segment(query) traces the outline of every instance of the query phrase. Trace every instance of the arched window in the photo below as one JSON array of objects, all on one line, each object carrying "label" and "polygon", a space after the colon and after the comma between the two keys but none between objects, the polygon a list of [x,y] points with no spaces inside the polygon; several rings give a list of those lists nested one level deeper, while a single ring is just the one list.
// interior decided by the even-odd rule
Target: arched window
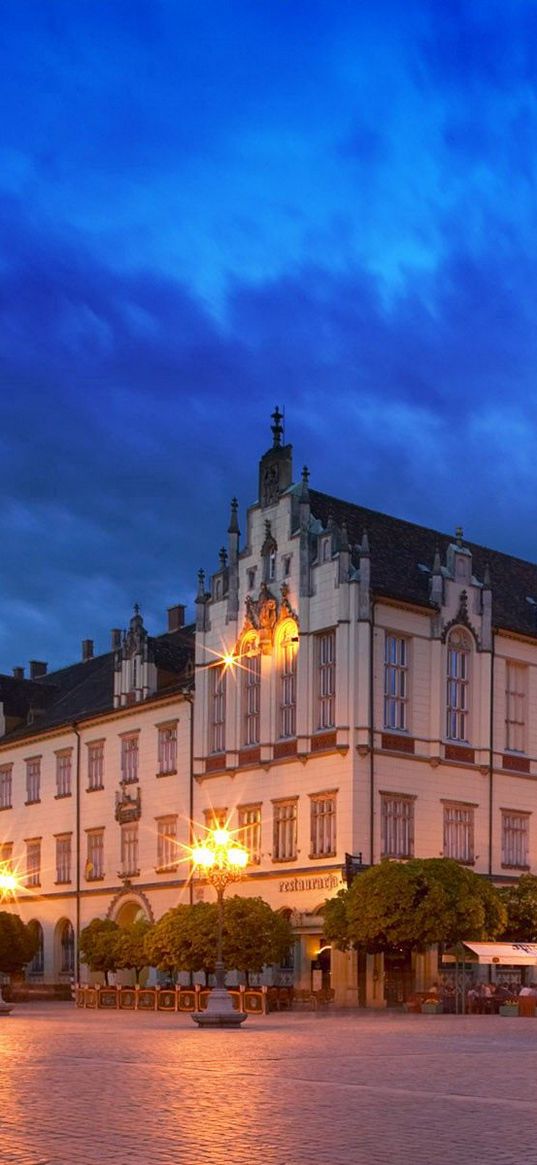
[{"label": "arched window", "polygon": [[44,973],[44,938],[43,929],[38,920],[32,920],[29,924],[33,931],[38,937],[38,946],[35,954],[32,960],[27,967],[27,977],[41,977]]},{"label": "arched window", "polygon": [[469,740],[469,716],[471,641],[469,634],[461,628],[456,628],[450,633],[447,644],[447,689],[446,712],[446,737],[451,740],[465,742]]},{"label": "arched window", "polygon": [[60,934],[60,974],[74,974],[75,962],[75,939],[73,927],[69,921],[65,920],[61,925]]},{"label": "arched window", "polygon": [[260,705],[261,683],[261,658],[257,636],[251,635],[246,637],[241,646],[241,660],[242,712],[242,742],[245,747],[259,744],[260,738]]},{"label": "arched window", "polygon": [[298,629],[294,620],[287,620],[284,624],[278,640],[279,692],[278,709],[279,713],[278,734],[279,738],[287,738],[296,736],[296,662],[298,638]]}]

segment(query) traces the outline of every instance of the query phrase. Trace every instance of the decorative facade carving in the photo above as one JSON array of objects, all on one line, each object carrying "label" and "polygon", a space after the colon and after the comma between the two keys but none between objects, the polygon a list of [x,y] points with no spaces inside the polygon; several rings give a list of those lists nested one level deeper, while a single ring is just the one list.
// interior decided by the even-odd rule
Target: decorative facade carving
[{"label": "decorative facade carving", "polygon": [[246,613],[240,639],[251,630],[257,631],[260,649],[263,654],[271,654],[273,649],[274,637],[277,625],[287,618],[293,618],[298,624],[298,618],[289,601],[289,587],[284,582],[280,589],[280,602],[264,582],[262,583],[258,599],[247,596],[245,601]]},{"label": "decorative facade carving", "polygon": [[116,794],[115,820],[121,825],[141,819],[141,791],[138,786],[135,794],[129,793],[124,785]]}]

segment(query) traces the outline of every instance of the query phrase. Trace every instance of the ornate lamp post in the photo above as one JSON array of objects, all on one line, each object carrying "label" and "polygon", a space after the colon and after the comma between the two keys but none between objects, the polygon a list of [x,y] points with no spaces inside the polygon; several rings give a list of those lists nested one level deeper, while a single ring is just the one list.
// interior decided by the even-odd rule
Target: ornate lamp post
[{"label": "ornate lamp post", "polygon": [[246,848],[234,841],[228,830],[224,828],[209,829],[205,840],[192,848],[191,859],[194,869],[212,884],[217,893],[218,921],[217,950],[215,968],[216,985],[210,993],[206,1011],[192,1013],[193,1020],[200,1026],[222,1026],[239,1027],[247,1017],[245,1013],[234,1010],[231,997],[225,986],[225,971],[222,950],[224,906],[224,895],[227,885],[231,882],[240,880],[248,863],[249,855]]},{"label": "ornate lamp post", "polygon": [[[0,905],[7,899],[14,897],[19,885],[17,877],[5,866],[0,866]],[[12,1005],[6,1003],[3,998],[1,984],[0,987],[0,1015],[8,1015],[13,1009]]]}]

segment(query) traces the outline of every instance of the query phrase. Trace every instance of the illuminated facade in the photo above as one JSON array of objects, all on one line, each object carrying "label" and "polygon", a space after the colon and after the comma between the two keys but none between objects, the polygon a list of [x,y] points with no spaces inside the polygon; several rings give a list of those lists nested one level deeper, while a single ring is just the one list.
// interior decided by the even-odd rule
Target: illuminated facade
[{"label": "illuminated facade", "polygon": [[84,641],[82,662],[48,675],[45,663],[32,662],[28,680],[16,668],[14,676],[0,676],[0,697],[5,730],[0,742],[0,865],[16,873],[20,887],[14,900],[8,895],[7,906],[16,908],[25,922],[34,921],[41,927],[42,945],[25,976],[33,982],[68,983],[78,973],[76,934],[96,916],[129,922],[141,914],[156,919],[182,896],[188,901],[188,864],[183,859],[190,840],[191,798],[190,763],[193,630],[182,628],[182,607],[170,608],[168,633],[151,639],[136,607],[127,632],[112,631],[112,651],[94,658],[91,641]]},{"label": "illuminated facade", "polygon": [[[0,676],[0,827],[3,859],[21,868],[27,886],[19,907],[24,918],[36,917],[44,927],[44,957],[31,973],[58,979],[73,963],[73,933],[97,915],[126,919],[140,910],[156,919],[171,905],[208,894],[201,881],[190,882],[181,857],[191,838],[189,826],[226,824],[251,853],[248,877],[236,887],[239,894],[258,895],[289,914],[296,938],[289,966],[276,971],[281,980],[309,987],[314,969],[330,978],[339,1003],[381,1005],[399,1000],[409,969],[371,957],[358,969],[353,955],[323,952],[322,902],[343,887],[346,855],[365,868],[383,858],[450,856],[500,883],[537,869],[536,825],[537,731],[532,711],[537,699],[537,567],[464,541],[461,530],[452,538],[312,490],[307,470],[294,482],[291,447],[282,443],[281,414],[274,412],[273,444],[260,460],[258,500],[248,511],[242,544],[236,500],[232,501],[227,546],[213,575],[199,574],[195,628],[184,629],[174,607],[169,633],[151,640],[136,610],[127,635],[114,632],[112,653],[83,662],[49,677],[34,663],[30,679]],[[412,969],[418,988],[433,971],[423,957]]]},{"label": "illuminated facade", "polygon": [[[341,888],[346,853],[368,866],[385,858],[450,856],[500,883],[537,869],[536,805],[537,731],[531,711],[537,699],[537,567],[464,542],[461,530],[451,538],[311,490],[306,469],[297,485],[293,480],[290,446],[282,445],[281,416],[275,411],[272,447],[260,461],[258,502],[248,510],[244,545],[240,549],[236,502],[232,504],[228,549],[208,589],[200,575],[197,607],[194,765],[197,815],[227,820],[255,854],[246,893],[259,893],[276,908],[289,908],[296,936],[295,981],[307,986],[322,940],[321,902]],[[411,968],[370,958],[358,977],[353,955],[332,954],[332,981],[339,1002],[379,1005],[398,1000],[410,979],[426,987],[433,966],[422,958]],[[219,654],[234,660],[221,666]]]}]

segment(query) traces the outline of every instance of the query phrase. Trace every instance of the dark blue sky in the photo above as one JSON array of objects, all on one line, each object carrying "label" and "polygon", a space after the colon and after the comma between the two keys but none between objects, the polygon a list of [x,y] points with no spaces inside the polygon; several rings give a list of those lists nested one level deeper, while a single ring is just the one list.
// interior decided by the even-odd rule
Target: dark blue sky
[{"label": "dark blue sky", "polygon": [[198,566],[215,569],[234,493],[243,510],[255,497],[258,458],[270,442],[269,415],[276,403],[286,406],[286,438],[294,443],[296,472],[307,462],[314,487],[447,531],[461,523],[468,537],[537,560],[536,311],[537,7],[530,1],[316,0],[3,0],[0,52],[1,146],[0,671],[37,657],[58,664],[77,658],[81,638],[95,638],[97,651],[108,648],[110,627],[125,625],[137,600],[152,634],[164,629],[166,605],[192,600]]}]

